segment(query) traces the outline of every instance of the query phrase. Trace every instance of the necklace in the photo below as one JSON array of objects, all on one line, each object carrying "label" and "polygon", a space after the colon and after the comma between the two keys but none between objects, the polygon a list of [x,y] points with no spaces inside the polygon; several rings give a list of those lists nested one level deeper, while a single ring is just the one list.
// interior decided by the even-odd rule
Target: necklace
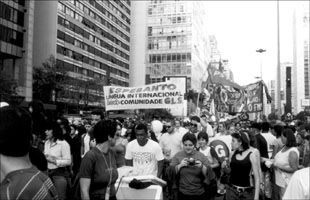
[{"label": "necklace", "polygon": [[105,157],[103,152],[97,147],[101,154],[104,160],[107,167],[107,169],[109,173],[109,179],[108,188],[111,184],[112,178],[112,170],[113,170],[111,162],[111,156],[108,150],[108,152],[107,152],[109,156],[109,164],[111,165],[108,165],[108,163]]}]

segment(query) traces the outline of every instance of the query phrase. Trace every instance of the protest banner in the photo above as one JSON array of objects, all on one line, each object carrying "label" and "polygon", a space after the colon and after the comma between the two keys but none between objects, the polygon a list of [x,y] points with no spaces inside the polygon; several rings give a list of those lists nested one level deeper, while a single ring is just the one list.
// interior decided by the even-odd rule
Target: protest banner
[{"label": "protest banner", "polygon": [[[210,108],[211,102],[214,102],[216,112],[233,113],[238,113],[242,112],[253,113],[261,112],[263,109],[263,89],[264,85],[263,82],[258,82],[244,86],[244,90],[239,90],[231,87],[219,84],[213,84],[209,83],[208,85],[203,88],[203,96],[206,97],[200,105],[201,110],[206,110],[206,113],[209,113],[211,109]],[[268,90],[266,94],[268,100]]]},{"label": "protest banner", "polygon": [[181,82],[175,80],[173,81],[169,81],[146,85],[139,87],[131,87],[109,86],[104,86],[105,105],[107,111],[114,110],[141,109],[146,109],[167,108],[171,108],[175,106],[183,106],[184,96],[185,91],[184,87]]},{"label": "protest banner", "polygon": [[245,91],[247,95],[247,100],[245,108],[245,112],[250,113],[259,112],[263,111],[263,86],[262,82],[258,82],[256,83],[250,84],[245,87]]}]

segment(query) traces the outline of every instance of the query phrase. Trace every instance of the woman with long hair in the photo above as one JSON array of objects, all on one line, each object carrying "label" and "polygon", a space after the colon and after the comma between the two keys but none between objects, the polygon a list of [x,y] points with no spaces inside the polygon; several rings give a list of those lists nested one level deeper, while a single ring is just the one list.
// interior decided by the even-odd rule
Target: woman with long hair
[{"label": "woman with long hair", "polygon": [[[249,142],[249,138],[247,137],[245,133],[241,132],[242,133],[237,132],[232,134],[232,148],[233,152],[228,164],[225,160],[222,164],[222,167],[229,171],[230,175],[229,180],[227,186],[226,199],[240,199],[254,200],[252,199],[259,200],[259,185],[260,181],[259,174],[258,162],[256,157],[250,148]],[[254,186],[251,180],[252,171],[254,175]]]},{"label": "woman with long hair", "polygon": [[46,157],[48,164],[48,174],[55,186],[59,196],[59,199],[64,199],[68,196],[67,191],[70,184],[70,173],[67,167],[71,165],[71,156],[70,147],[68,143],[64,139],[64,137],[60,127],[57,123],[53,122],[49,122],[47,125],[46,135],[46,139],[44,147],[44,153]]},{"label": "woman with long hair", "polygon": [[278,188],[278,194],[276,195],[276,199],[282,199],[283,196],[286,188],[291,177],[296,170],[298,170],[299,156],[299,152],[297,148],[295,147],[297,146],[295,137],[293,132],[292,129],[286,128],[283,132],[281,138],[284,145],[280,151],[275,155],[274,162],[273,166],[275,171],[275,181]]}]

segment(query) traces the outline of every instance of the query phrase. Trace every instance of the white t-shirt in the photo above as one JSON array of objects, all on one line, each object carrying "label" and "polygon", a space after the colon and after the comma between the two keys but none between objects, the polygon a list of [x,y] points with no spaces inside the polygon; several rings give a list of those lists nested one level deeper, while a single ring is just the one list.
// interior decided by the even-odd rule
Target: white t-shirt
[{"label": "white t-shirt", "polygon": [[[298,159],[299,161],[299,152],[297,148],[295,147],[291,147],[291,148],[284,152],[283,152],[280,150],[275,156],[274,161],[274,165],[279,166],[288,167],[290,166],[289,161],[289,153],[293,151],[297,153]],[[275,170],[275,175],[276,185],[278,185],[280,187],[285,188],[290,179],[292,175],[292,173],[287,173],[277,168]]]},{"label": "white t-shirt", "polygon": [[178,127],[180,128],[175,128],[175,132],[177,132],[184,135],[184,134],[188,132],[188,130],[183,127]]},{"label": "white t-shirt", "polygon": [[268,149],[268,155],[270,159],[272,156],[273,149],[272,148],[273,144],[276,139],[277,138],[273,135],[271,135],[273,134],[269,132],[267,133],[263,133],[261,134],[265,139],[267,141]]},{"label": "white t-shirt", "polygon": [[164,153],[165,158],[167,159],[171,159],[177,152],[181,151],[183,146],[182,141],[182,139],[185,133],[175,132],[170,134],[168,133],[164,133],[161,137],[159,141],[159,143],[164,152],[167,150],[169,151],[170,149],[170,155]]},{"label": "white t-shirt", "polygon": [[82,136],[83,140],[83,142],[82,140],[84,147],[84,151],[82,157],[84,157],[84,156],[90,149],[90,136],[87,132],[83,138]]},{"label": "white t-shirt", "polygon": [[130,142],[129,142],[126,148],[126,150],[125,159],[129,160],[133,160],[133,166],[134,170],[139,174],[136,175],[152,175],[157,176],[158,169],[158,165],[157,162],[163,160],[164,158],[160,145],[152,140],[149,139],[147,143],[143,146],[139,145],[136,139]]},{"label": "white t-shirt", "polygon": [[309,190],[310,186],[309,182],[310,172],[310,168],[308,167],[297,171],[293,174],[284,194],[283,199],[284,200],[289,200],[296,199],[302,200],[309,199],[310,197]]},{"label": "white t-shirt", "polygon": [[211,150],[211,147],[208,146],[205,150],[202,150],[200,147],[199,151],[204,154],[207,158],[209,162],[209,163],[213,163],[213,158],[212,158],[210,150]]}]

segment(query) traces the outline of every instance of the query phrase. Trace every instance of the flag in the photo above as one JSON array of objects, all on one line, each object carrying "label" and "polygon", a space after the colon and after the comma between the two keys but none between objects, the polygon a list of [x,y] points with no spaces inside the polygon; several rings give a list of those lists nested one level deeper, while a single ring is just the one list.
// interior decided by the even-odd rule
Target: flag
[{"label": "flag", "polygon": [[232,81],[228,80],[222,72],[211,65],[211,63],[209,63],[207,70],[209,75],[207,81],[207,82],[215,84],[226,85],[224,86],[229,86],[237,90],[243,90],[243,87],[236,83]]},{"label": "flag", "polygon": [[267,99],[267,104],[270,104],[272,102],[272,98],[269,93],[268,90],[268,89],[265,83],[262,81],[263,86],[265,90],[265,94]]}]

